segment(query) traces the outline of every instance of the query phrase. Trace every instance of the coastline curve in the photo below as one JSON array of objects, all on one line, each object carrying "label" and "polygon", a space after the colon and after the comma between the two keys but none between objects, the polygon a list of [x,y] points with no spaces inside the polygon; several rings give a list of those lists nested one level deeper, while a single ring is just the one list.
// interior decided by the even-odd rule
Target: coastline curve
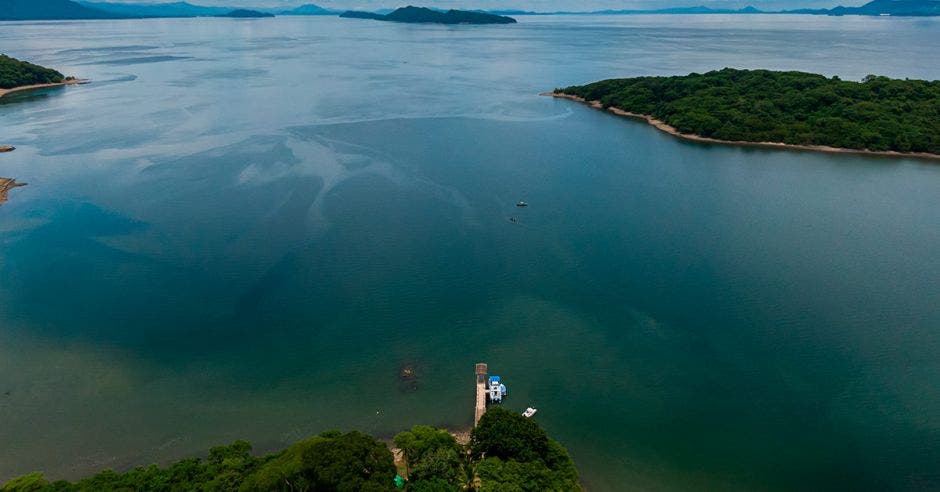
[{"label": "coastline curve", "polygon": [[650,125],[666,133],[684,140],[702,143],[708,143],[748,147],[769,148],[791,150],[801,150],[840,154],[850,154],[886,157],[904,157],[940,161],[940,154],[890,151],[877,151],[817,145],[788,144],[781,142],[764,142],[716,139],[694,134],[683,133],[667,123],[648,115],[629,112],[613,106],[605,108],[601,102],[597,100],[589,101],[578,96],[555,92],[546,92],[539,95],[560,99],[564,99],[587,105],[595,109],[604,110],[615,115],[644,121]]},{"label": "coastline curve", "polygon": [[0,89],[0,98],[15,93],[46,88],[50,88],[74,85],[82,85],[90,83],[90,80],[86,79],[73,79],[57,83],[41,84],[37,84],[15,87],[8,89]]}]

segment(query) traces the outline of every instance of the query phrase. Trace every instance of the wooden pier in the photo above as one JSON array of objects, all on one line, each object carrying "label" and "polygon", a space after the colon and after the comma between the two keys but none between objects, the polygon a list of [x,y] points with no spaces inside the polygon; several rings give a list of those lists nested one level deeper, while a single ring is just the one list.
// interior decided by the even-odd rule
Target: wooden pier
[{"label": "wooden pier", "polygon": [[476,397],[475,410],[474,427],[478,424],[481,418],[486,411],[487,392],[486,383],[488,368],[486,363],[477,363],[475,367],[476,381]]}]

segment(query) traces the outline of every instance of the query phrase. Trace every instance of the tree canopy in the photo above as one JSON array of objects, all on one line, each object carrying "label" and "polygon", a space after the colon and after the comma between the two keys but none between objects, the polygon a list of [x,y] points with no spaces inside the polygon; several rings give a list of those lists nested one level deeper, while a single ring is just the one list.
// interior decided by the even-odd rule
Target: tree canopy
[{"label": "tree canopy", "polygon": [[469,461],[465,459],[466,453],[450,433],[444,430],[426,426],[415,426],[411,430],[398,434],[394,439],[394,443],[402,452],[406,461],[409,480],[409,489],[419,491],[446,491],[461,490],[463,485],[468,482]]},{"label": "tree canopy", "polygon": [[[206,458],[187,458],[165,467],[154,465],[138,467],[123,473],[107,470],[77,481],[49,481],[40,472],[17,477],[0,486],[0,492],[189,492],[302,492],[383,492],[401,490],[396,483],[396,467],[392,454],[385,443],[363,433],[330,431],[298,442],[275,454],[254,456],[250,443],[243,441],[211,448]],[[419,425],[396,436],[393,441],[402,451],[405,463],[402,475],[409,477],[403,487],[406,492],[460,492],[466,490],[514,492],[533,491],[578,491],[577,472],[569,455],[560,444],[550,439],[536,422],[498,407],[488,410],[471,436],[471,446],[462,445],[446,430]]]},{"label": "tree canopy", "polygon": [[567,451],[558,442],[551,440],[536,421],[497,407],[488,410],[471,433],[470,450],[475,459],[481,460],[475,469],[481,481],[481,491],[506,492],[541,491],[571,491],[580,490],[575,467]]},{"label": "tree canopy", "polygon": [[74,482],[63,481],[49,482],[39,473],[28,474],[10,481],[0,487],[0,492],[119,492],[142,491],[164,492],[187,491],[241,491],[245,492],[296,491],[377,492],[394,490],[395,469],[391,453],[383,443],[359,432],[342,433],[333,431],[300,442],[277,454],[261,457],[251,456],[251,445],[244,441],[237,441],[230,445],[211,448],[206,459],[194,458],[181,460],[165,468],[154,465],[136,468],[124,473],[106,470],[91,477]]},{"label": "tree canopy", "polygon": [[22,86],[39,84],[56,83],[64,82],[65,78],[62,74],[55,70],[47,68],[10,57],[6,55],[0,54],[0,89],[9,89]]},{"label": "tree canopy", "polygon": [[667,77],[643,77],[606,80],[582,86],[567,87],[556,92],[599,101],[606,107],[615,107],[629,112],[651,116],[676,128],[679,132],[728,141],[773,142],[802,145],[820,145],[860,150],[940,153],[940,81],[901,80],[871,75],[859,82],[794,71],[744,70],[727,68],[702,74]]},{"label": "tree canopy", "polygon": [[302,453],[303,472],[302,476],[306,478],[311,486],[311,490],[325,490],[343,492],[376,492],[393,489],[393,483],[396,471],[391,454],[386,445],[365,434],[354,431],[314,443]]}]

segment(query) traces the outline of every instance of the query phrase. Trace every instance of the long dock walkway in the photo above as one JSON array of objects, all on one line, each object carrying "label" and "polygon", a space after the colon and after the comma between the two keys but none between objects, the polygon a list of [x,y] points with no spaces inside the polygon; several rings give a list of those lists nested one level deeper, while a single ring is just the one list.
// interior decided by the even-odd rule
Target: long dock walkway
[{"label": "long dock walkway", "polygon": [[486,363],[477,363],[475,367],[476,381],[476,399],[475,408],[474,427],[478,424],[481,418],[486,411],[486,404],[487,394],[486,383],[488,368]]}]

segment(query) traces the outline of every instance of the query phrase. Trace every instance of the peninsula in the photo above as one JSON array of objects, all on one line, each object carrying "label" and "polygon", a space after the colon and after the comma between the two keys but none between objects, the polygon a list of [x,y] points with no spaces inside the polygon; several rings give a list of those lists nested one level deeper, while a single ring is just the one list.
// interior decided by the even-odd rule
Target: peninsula
[{"label": "peninsula", "polygon": [[693,141],[774,147],[790,147],[821,151],[900,155],[940,159],[940,119],[936,116],[940,103],[940,81],[902,80],[870,75],[860,82],[846,81],[815,74],[794,71],[744,70],[726,68],[702,74],[694,73],[684,76],[613,79],[555,90],[547,95],[580,101],[619,115],[643,119],[667,133]]},{"label": "peninsula", "polygon": [[82,83],[83,81],[70,77],[66,77],[58,71],[13,58],[0,53],[0,97],[16,92],[41,88],[52,87]]},{"label": "peninsula", "polygon": [[510,24],[518,22],[514,18],[481,12],[456,10],[440,11],[422,7],[406,6],[387,14],[381,14],[369,12],[353,11],[344,12],[340,17],[347,18],[370,19],[375,20],[410,23],[463,24]]}]

